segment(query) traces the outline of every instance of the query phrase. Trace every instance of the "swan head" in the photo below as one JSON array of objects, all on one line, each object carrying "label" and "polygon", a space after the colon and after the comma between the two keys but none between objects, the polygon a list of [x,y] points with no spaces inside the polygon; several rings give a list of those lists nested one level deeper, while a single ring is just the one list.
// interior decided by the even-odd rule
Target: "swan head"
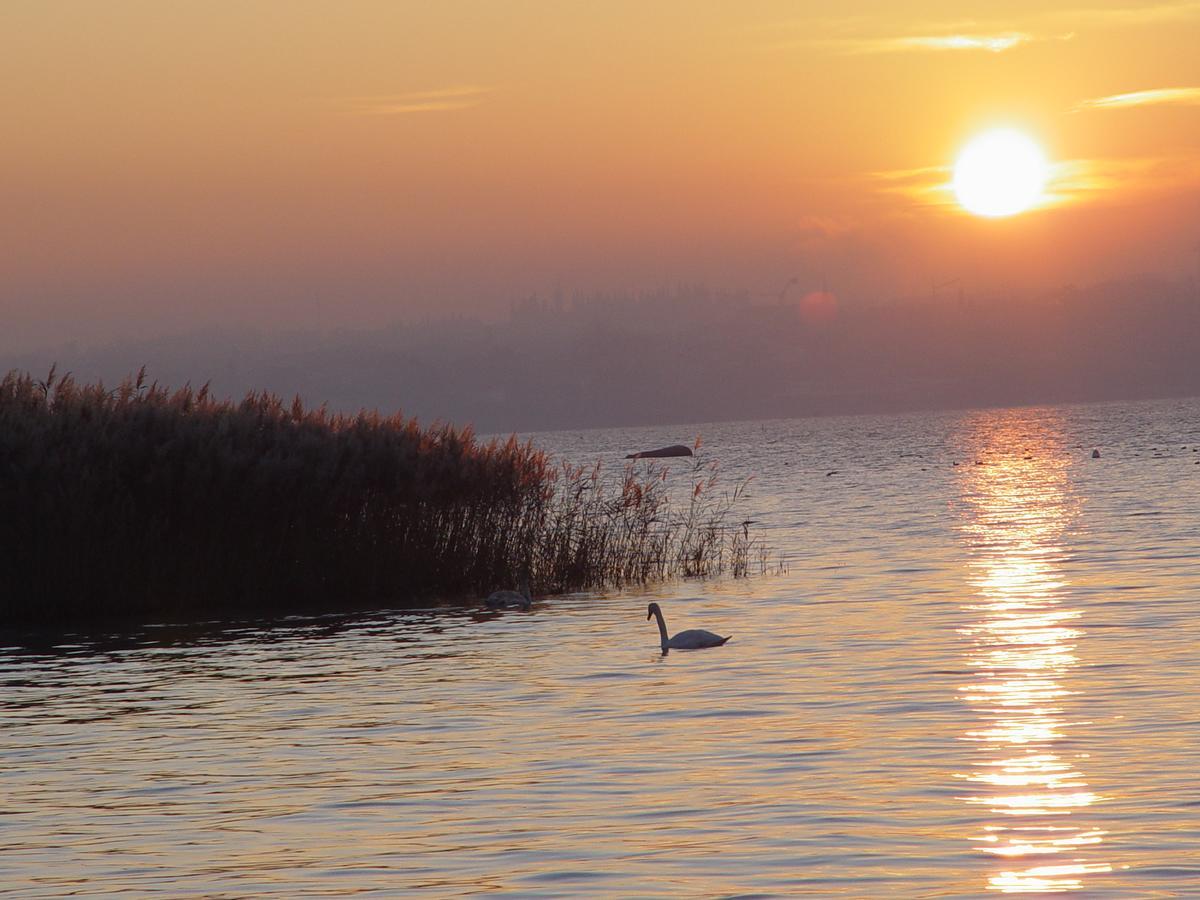
[{"label": "swan head", "polygon": [[659,605],[655,602],[651,602],[648,606],[648,610],[647,621],[651,618],[656,614],[662,614]]}]

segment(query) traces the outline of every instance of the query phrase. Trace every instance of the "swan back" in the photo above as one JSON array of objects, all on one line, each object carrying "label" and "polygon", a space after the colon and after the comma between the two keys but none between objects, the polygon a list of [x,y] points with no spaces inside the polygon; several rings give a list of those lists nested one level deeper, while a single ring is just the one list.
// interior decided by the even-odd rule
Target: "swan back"
[{"label": "swan back", "polygon": [[722,645],[729,640],[731,636],[720,636],[712,632],[701,629],[689,629],[681,632],[672,637],[666,645],[668,649],[699,649],[713,647]]},{"label": "swan back", "polygon": [[701,629],[688,629],[669,638],[665,624],[665,620],[659,604],[652,602],[648,606],[648,612],[647,619],[656,618],[660,634],[661,647],[664,651],[670,649],[699,649],[713,647],[722,645],[729,640],[729,636],[721,636],[709,631]]}]

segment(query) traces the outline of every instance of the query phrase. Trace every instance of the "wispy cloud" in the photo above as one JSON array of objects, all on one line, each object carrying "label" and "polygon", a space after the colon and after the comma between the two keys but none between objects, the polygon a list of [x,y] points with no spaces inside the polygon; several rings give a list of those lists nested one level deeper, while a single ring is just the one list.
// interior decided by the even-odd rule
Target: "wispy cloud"
[{"label": "wispy cloud", "polygon": [[872,189],[878,193],[903,196],[918,206],[941,207],[951,207],[954,202],[949,180],[951,167],[944,165],[898,170],[868,172],[866,178]]},{"label": "wispy cloud", "polygon": [[491,86],[471,85],[460,85],[431,90],[391,95],[382,95],[348,98],[343,102],[348,112],[355,115],[388,116],[461,110],[472,108],[481,105],[495,89]]},{"label": "wispy cloud", "polygon": [[831,46],[847,53],[863,54],[896,53],[920,51],[983,51],[999,53],[1039,39],[1025,32],[1011,31],[994,33],[958,33],[872,38],[845,39],[827,42]]},{"label": "wispy cloud", "polygon": [[974,52],[1001,53],[1034,43],[1071,40],[1075,33],[1046,34],[1017,30],[981,27],[976,23],[947,23],[927,25],[914,33],[883,35],[859,32],[864,25],[856,20],[827,23],[828,28],[841,36],[821,37],[799,37],[775,42],[775,46],[783,48],[808,47],[845,55],[895,54],[921,52]]},{"label": "wispy cloud", "polygon": [[879,171],[867,173],[867,177],[881,184],[885,190],[899,190],[906,191],[914,185],[927,187],[931,179],[943,178],[948,175],[951,167],[944,165],[906,169]]},{"label": "wispy cloud", "polygon": [[1077,105],[1076,110],[1097,109],[1117,109],[1137,106],[1158,105],[1200,105],[1200,87],[1178,87],[1145,90],[1106,96],[1086,100]]},{"label": "wispy cloud", "polygon": [[1068,160],[1058,164],[1057,176],[1054,182],[1054,193],[1059,200],[1068,201],[1088,196],[1109,195],[1131,191],[1141,192],[1176,191],[1182,186],[1200,185],[1200,161],[1184,156],[1168,157],[1101,158]]},{"label": "wispy cloud", "polygon": [[[1037,207],[1048,208],[1106,199],[1136,197],[1200,185],[1200,161],[1184,156],[1099,158],[1062,160],[1051,164],[1046,187]],[[951,169],[948,165],[913,169],[871,172],[867,174],[865,184],[876,193],[901,197],[914,207],[949,211],[959,209],[951,181]]]},{"label": "wispy cloud", "polygon": [[1049,9],[1016,17],[987,17],[974,20],[911,22],[897,34],[879,33],[879,23],[863,16],[797,19],[764,24],[758,30],[776,36],[796,35],[769,42],[777,48],[802,47],[822,48],[844,54],[887,54],[891,53],[969,51],[999,53],[1037,43],[1072,40],[1080,29],[1124,28],[1200,20],[1200,0],[1170,0],[1166,2],[1121,6],[1082,6],[1071,9]]}]

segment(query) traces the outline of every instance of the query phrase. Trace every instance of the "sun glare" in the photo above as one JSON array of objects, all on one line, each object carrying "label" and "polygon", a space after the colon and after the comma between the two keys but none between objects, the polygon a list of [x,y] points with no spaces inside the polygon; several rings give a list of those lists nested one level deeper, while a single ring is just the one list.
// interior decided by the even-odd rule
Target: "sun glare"
[{"label": "sun glare", "polygon": [[972,139],[961,152],[955,164],[953,174],[953,188],[959,204],[970,213],[987,217],[1004,217],[1025,211],[1035,205],[1041,197],[1048,177],[1048,164],[1039,146],[1025,134],[1011,129],[996,129],[982,134]]}]

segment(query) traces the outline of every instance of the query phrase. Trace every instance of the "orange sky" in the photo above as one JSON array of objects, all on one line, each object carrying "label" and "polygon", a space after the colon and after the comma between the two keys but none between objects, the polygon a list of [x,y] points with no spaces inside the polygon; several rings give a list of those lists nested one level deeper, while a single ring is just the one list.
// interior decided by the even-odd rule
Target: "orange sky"
[{"label": "orange sky", "polygon": [[[1189,278],[1196,271],[1200,218],[1200,3],[1007,4],[912,2],[788,3],[319,2],[212,2],[7,0],[0,10],[0,105],[6,126],[0,152],[0,314],[23,340],[80,338],[92,333],[183,328],[220,321],[330,325],[384,323],[435,303],[457,309],[500,308],[509,297],[551,290],[635,289],[690,282],[772,295],[793,275],[803,287],[826,283],[849,302],[927,291],[931,280],[959,279],[967,291],[1082,283],[1139,271]],[[975,131],[1007,124],[1030,132],[1056,164],[1052,203],[1009,219],[984,221],[961,212],[944,189],[956,151]]]}]

